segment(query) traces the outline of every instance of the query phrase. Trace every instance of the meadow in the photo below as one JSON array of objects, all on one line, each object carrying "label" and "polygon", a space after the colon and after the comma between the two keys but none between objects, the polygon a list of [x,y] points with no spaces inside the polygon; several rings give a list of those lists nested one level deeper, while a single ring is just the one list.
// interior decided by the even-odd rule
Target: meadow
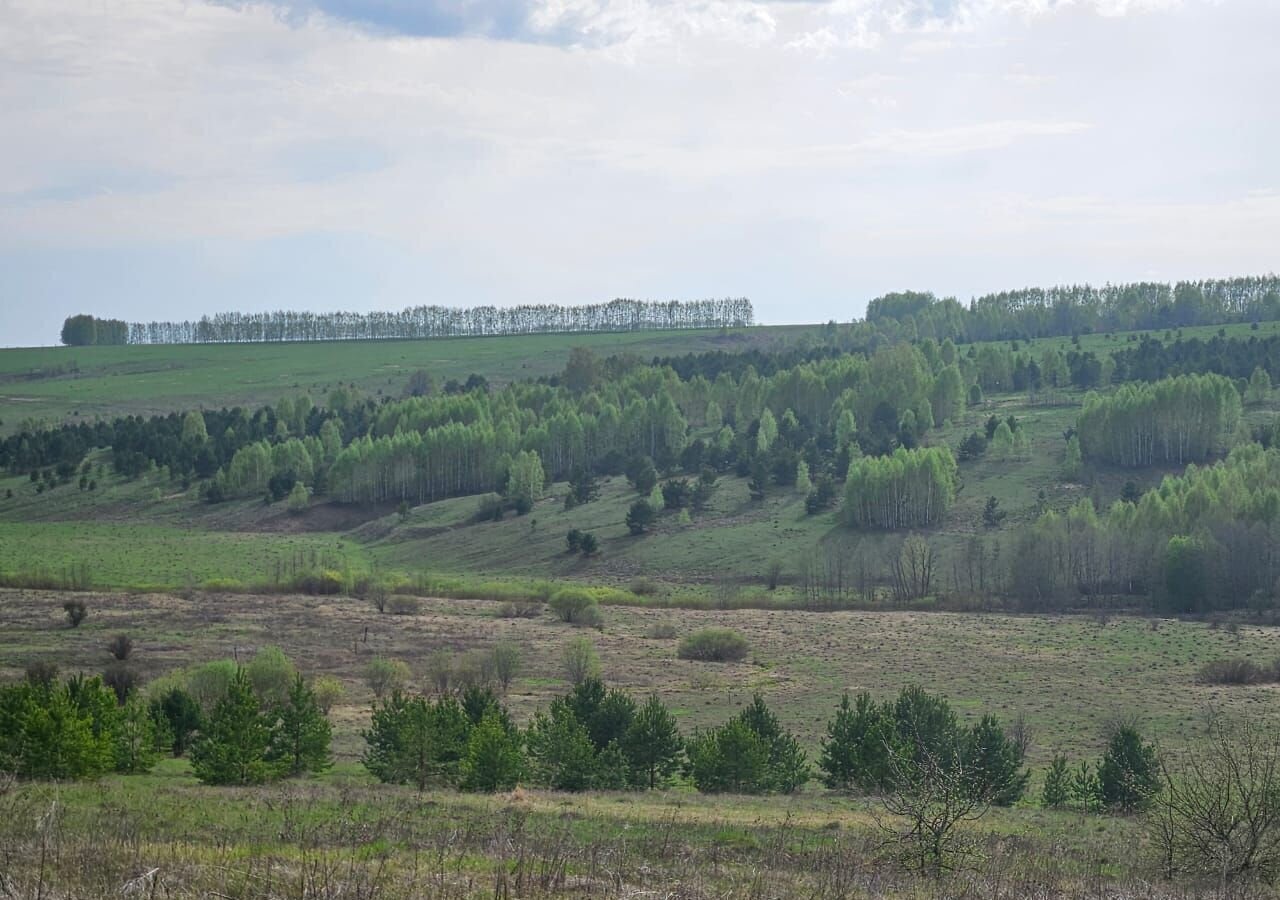
[{"label": "meadow", "polygon": [[817,331],[816,326],[766,326],[744,329],[663,331],[450,338],[409,341],[359,341],[294,343],[61,347],[0,349],[0,434],[12,432],[27,418],[57,423],[131,414],[150,415],[194,408],[251,407],[276,403],[281,397],[309,393],[318,401],[341,383],[375,395],[399,396],[410,375],[420,368],[429,372],[439,384],[478,372],[495,384],[555,374],[562,369],[572,347],[586,347],[601,355],[632,354],[645,358],[718,349],[729,350],[775,346]]}]

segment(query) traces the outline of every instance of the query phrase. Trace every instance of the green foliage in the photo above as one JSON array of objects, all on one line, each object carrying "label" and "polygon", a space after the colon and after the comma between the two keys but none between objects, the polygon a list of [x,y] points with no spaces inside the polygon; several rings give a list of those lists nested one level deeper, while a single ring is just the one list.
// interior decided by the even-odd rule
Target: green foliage
[{"label": "green foliage", "polygon": [[[28,681],[0,686],[0,769],[25,779],[65,780],[95,778],[111,770],[116,762],[112,722],[103,722],[104,709],[114,713],[116,705],[114,695],[93,678],[73,689],[70,682],[45,686]],[[95,704],[88,696],[91,691],[102,695]]]},{"label": "green foliage", "polygon": [[191,670],[187,677],[187,691],[206,713],[211,712],[216,705],[226,694],[237,673],[237,666],[233,660],[217,660],[202,664]]},{"label": "green foliage", "polygon": [[203,722],[201,706],[191,694],[179,687],[173,687],[158,696],[154,696],[150,704],[150,713],[157,722],[163,722],[165,732],[170,738],[170,749],[174,757],[182,756],[187,750],[195,734],[201,729]]},{"label": "green foliage", "polygon": [[471,729],[466,748],[460,767],[460,786],[463,790],[489,792],[512,789],[517,784],[524,770],[524,759],[518,737],[505,724],[502,717],[496,709],[491,708],[480,722]]},{"label": "green foliage", "polygon": [[680,642],[677,649],[677,656],[682,659],[711,662],[741,661],[749,654],[749,645],[745,638],[737,632],[727,628],[709,627],[697,631],[685,636]]},{"label": "green foliage", "polygon": [[1227,448],[1241,416],[1240,397],[1230,379],[1215,374],[1177,376],[1152,383],[1127,383],[1108,395],[1091,394],[1086,397],[1076,425],[1084,458],[1130,467],[1148,466],[1160,463],[1184,464],[1209,458]]},{"label": "green foliage", "polygon": [[846,692],[843,696],[834,718],[827,726],[826,738],[822,741],[819,768],[828,787],[846,790],[857,788],[865,792],[872,792],[888,784],[890,776],[889,752],[896,742],[896,734],[887,708],[878,707],[867,692],[860,692],[852,705]]},{"label": "green foliage", "polygon": [[458,780],[461,761],[468,750],[471,724],[459,702],[449,695],[433,701],[421,696],[407,697],[395,691],[385,703],[374,703],[371,725],[363,734],[367,746],[362,762],[374,776],[384,783],[412,784],[420,790],[433,783],[455,784]]},{"label": "green foliage", "polygon": [[264,783],[278,776],[278,767],[267,760],[275,719],[274,714],[263,712],[247,673],[242,669],[237,671],[227,688],[226,694],[217,702],[200,737],[192,747],[190,754],[192,769],[197,778],[206,784],[221,785],[252,785]]},{"label": "green foliage", "polygon": [[891,456],[856,458],[850,464],[845,490],[844,521],[854,527],[905,528],[936,524],[950,507],[955,498],[957,469],[954,457],[948,447],[931,447],[912,450],[898,449]]},{"label": "green foliage", "polygon": [[649,789],[660,786],[679,768],[683,744],[675,718],[656,694],[652,694],[643,706],[637,710],[622,740],[622,749],[636,781]]},{"label": "green foliage", "polygon": [[297,672],[292,662],[279,647],[269,645],[259,649],[245,668],[245,672],[253,689],[264,705],[280,705],[286,702],[297,678]]},{"label": "green foliage", "polygon": [[551,705],[548,713],[536,712],[529,727],[526,738],[532,776],[535,782],[555,790],[578,791],[590,789],[595,785],[596,749],[584,724],[577,717],[565,698],[557,698]]},{"label": "green foliage", "polygon": [[575,625],[596,626],[600,619],[599,605],[594,595],[585,588],[568,587],[558,590],[550,597],[548,604],[553,613],[562,621]]},{"label": "green foliage", "polygon": [[147,705],[134,694],[120,709],[114,732],[114,743],[115,771],[125,774],[139,774],[149,772],[160,757],[162,748],[173,743],[169,732],[161,733],[156,720]]},{"label": "green foliage", "polygon": [[635,536],[643,534],[649,527],[655,519],[655,513],[652,505],[646,500],[640,500],[633,503],[628,510],[625,519],[625,523],[630,533]]},{"label": "green foliage", "polygon": [[1025,792],[1030,773],[1022,767],[1024,752],[1005,732],[996,719],[989,715],[985,715],[964,737],[963,753],[966,773],[970,780],[970,789],[973,795],[996,806],[1009,806],[1021,798]]},{"label": "green foliage", "polygon": [[1155,749],[1133,726],[1123,725],[1116,729],[1110,739],[1105,753],[1097,769],[1097,775],[1101,799],[1106,806],[1126,811],[1130,811],[1143,807],[1160,789],[1160,769]]},{"label": "green foliage", "polygon": [[1041,796],[1041,804],[1048,808],[1060,808],[1064,806],[1071,800],[1072,792],[1072,780],[1067,758],[1061,755],[1055,755],[1046,771]]},{"label": "green foliage", "polygon": [[290,776],[321,773],[332,765],[329,749],[331,737],[331,725],[321,709],[312,688],[307,685],[301,675],[296,675],[289,689],[286,700],[277,706],[278,721],[273,731],[266,758],[284,774]]},{"label": "green foliage", "polygon": [[380,699],[404,688],[411,676],[408,665],[402,661],[389,659],[382,657],[376,657],[365,667],[365,680],[376,698]]},{"label": "green foliage", "polygon": [[688,745],[688,768],[695,785],[701,792],[767,793],[771,792],[792,793],[804,785],[810,774],[805,755],[792,735],[782,728],[759,694],[755,694],[750,704],[724,725],[695,735]]}]

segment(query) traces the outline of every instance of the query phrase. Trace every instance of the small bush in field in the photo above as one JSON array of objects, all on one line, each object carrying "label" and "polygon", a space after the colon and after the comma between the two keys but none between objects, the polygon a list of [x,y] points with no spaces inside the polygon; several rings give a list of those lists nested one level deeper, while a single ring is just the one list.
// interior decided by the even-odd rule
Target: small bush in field
[{"label": "small bush in field", "polygon": [[73,628],[78,627],[87,617],[87,609],[83,600],[76,599],[66,601],[63,605],[63,608],[69,623]]},{"label": "small bush in field", "polygon": [[629,590],[633,593],[639,596],[651,596],[658,593],[659,588],[656,582],[645,576],[640,576],[633,579],[629,585]]},{"label": "small bush in field", "polygon": [[510,619],[519,618],[536,618],[540,616],[544,605],[541,601],[533,600],[506,601],[498,606],[496,613],[497,617]]},{"label": "small bush in field", "polygon": [[30,683],[46,687],[51,685],[58,679],[59,671],[57,664],[47,660],[36,660],[27,665],[25,671],[25,678]]},{"label": "small bush in field", "polygon": [[590,592],[582,588],[563,588],[551,596],[549,606],[561,621],[576,625],[593,626],[600,624],[601,618],[597,600]]},{"label": "small bush in field", "polygon": [[1198,680],[1202,683],[1209,684],[1232,685],[1257,684],[1265,680],[1266,672],[1252,662],[1244,659],[1218,659],[1204,664],[1199,671]]},{"label": "small bush in field", "polygon": [[677,636],[677,628],[673,622],[663,622],[658,622],[650,626],[646,633],[649,638],[654,639],[671,639]]},{"label": "small bush in field", "polygon": [[108,645],[108,650],[112,657],[119,661],[125,661],[132,655],[133,645],[132,639],[127,635],[121,634],[112,638]]},{"label": "small bush in field", "polygon": [[394,615],[415,615],[419,613],[421,609],[421,604],[418,598],[405,595],[394,595],[389,598],[386,605],[387,611]]},{"label": "small bush in field", "polygon": [[749,651],[749,645],[744,637],[731,629],[721,628],[706,628],[693,633],[681,640],[678,649],[679,658],[689,660],[717,662],[736,661],[744,659]]}]

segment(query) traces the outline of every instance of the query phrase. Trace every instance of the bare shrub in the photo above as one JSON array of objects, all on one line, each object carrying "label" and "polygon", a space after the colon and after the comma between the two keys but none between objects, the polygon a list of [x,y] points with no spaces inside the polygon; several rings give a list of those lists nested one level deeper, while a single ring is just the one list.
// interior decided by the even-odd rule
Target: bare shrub
[{"label": "bare shrub", "polygon": [[562,662],[567,679],[576,686],[590,678],[599,676],[601,669],[599,659],[591,640],[586,637],[576,637],[569,641],[562,652]]},{"label": "bare shrub", "polygon": [[58,665],[48,660],[34,660],[25,667],[25,677],[28,682],[47,687],[57,680],[59,673]]},{"label": "bare shrub", "polygon": [[513,642],[504,640],[497,643],[490,652],[493,676],[505,693],[508,689],[519,672],[522,664],[522,654],[520,648]]},{"label": "bare shrub", "polygon": [[138,672],[125,662],[117,660],[111,663],[104,671],[102,676],[103,684],[114,691],[118,702],[123,705],[132,691],[140,684]]},{"label": "bare shrub", "polygon": [[1204,664],[1197,674],[1197,680],[1203,684],[1236,685],[1256,684],[1265,680],[1265,672],[1251,661],[1237,658],[1213,660]]},{"label": "bare shrub", "polygon": [[504,602],[499,605],[495,611],[496,617],[509,619],[524,618],[536,618],[541,615],[544,605],[542,601],[536,600],[518,600]]},{"label": "bare shrub", "polygon": [[394,595],[389,598],[385,605],[386,611],[394,615],[418,615],[421,610],[421,601],[416,597],[405,595]]},{"label": "bare shrub", "polygon": [[1152,815],[1154,839],[1169,878],[1181,873],[1217,878],[1222,896],[1228,896],[1228,884],[1258,880],[1270,882],[1280,875],[1280,741],[1266,728],[1251,719],[1231,726],[1216,718],[1211,721],[1208,741],[1185,751],[1176,767],[1164,766],[1165,788]]},{"label": "bare shrub", "polygon": [[108,651],[115,660],[124,661],[130,658],[133,650],[133,641],[128,635],[124,634],[114,636],[108,645]]},{"label": "bare shrub", "polygon": [[455,666],[453,654],[445,649],[437,649],[427,656],[425,665],[427,682],[439,695],[447,693],[453,681]]},{"label": "bare shrub", "polygon": [[78,627],[87,617],[87,607],[83,600],[77,599],[74,599],[65,601],[62,607],[66,615],[69,625],[73,628]]},{"label": "bare shrub", "polygon": [[647,630],[645,635],[652,639],[662,640],[675,638],[678,632],[677,626],[673,623],[668,621],[663,621],[652,624]]},{"label": "bare shrub", "polygon": [[655,581],[646,576],[638,576],[630,581],[628,588],[630,592],[639,596],[653,596],[659,592],[659,586]]}]

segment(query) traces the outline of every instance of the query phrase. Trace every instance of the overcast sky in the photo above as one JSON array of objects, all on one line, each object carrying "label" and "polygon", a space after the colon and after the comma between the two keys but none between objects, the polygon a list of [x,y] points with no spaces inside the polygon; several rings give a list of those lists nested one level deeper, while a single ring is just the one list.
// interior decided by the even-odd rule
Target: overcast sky
[{"label": "overcast sky", "polygon": [[750,296],[762,322],[852,320],[878,292],[911,288],[961,296],[1029,284],[1259,274],[1280,269],[1280,3],[1270,0],[852,0],[765,2],[718,0],[280,0],[252,3],[189,0],[0,0],[0,345],[54,343],[63,317],[77,311],[138,321],[236,309],[396,309],[420,303],[458,305]]}]

